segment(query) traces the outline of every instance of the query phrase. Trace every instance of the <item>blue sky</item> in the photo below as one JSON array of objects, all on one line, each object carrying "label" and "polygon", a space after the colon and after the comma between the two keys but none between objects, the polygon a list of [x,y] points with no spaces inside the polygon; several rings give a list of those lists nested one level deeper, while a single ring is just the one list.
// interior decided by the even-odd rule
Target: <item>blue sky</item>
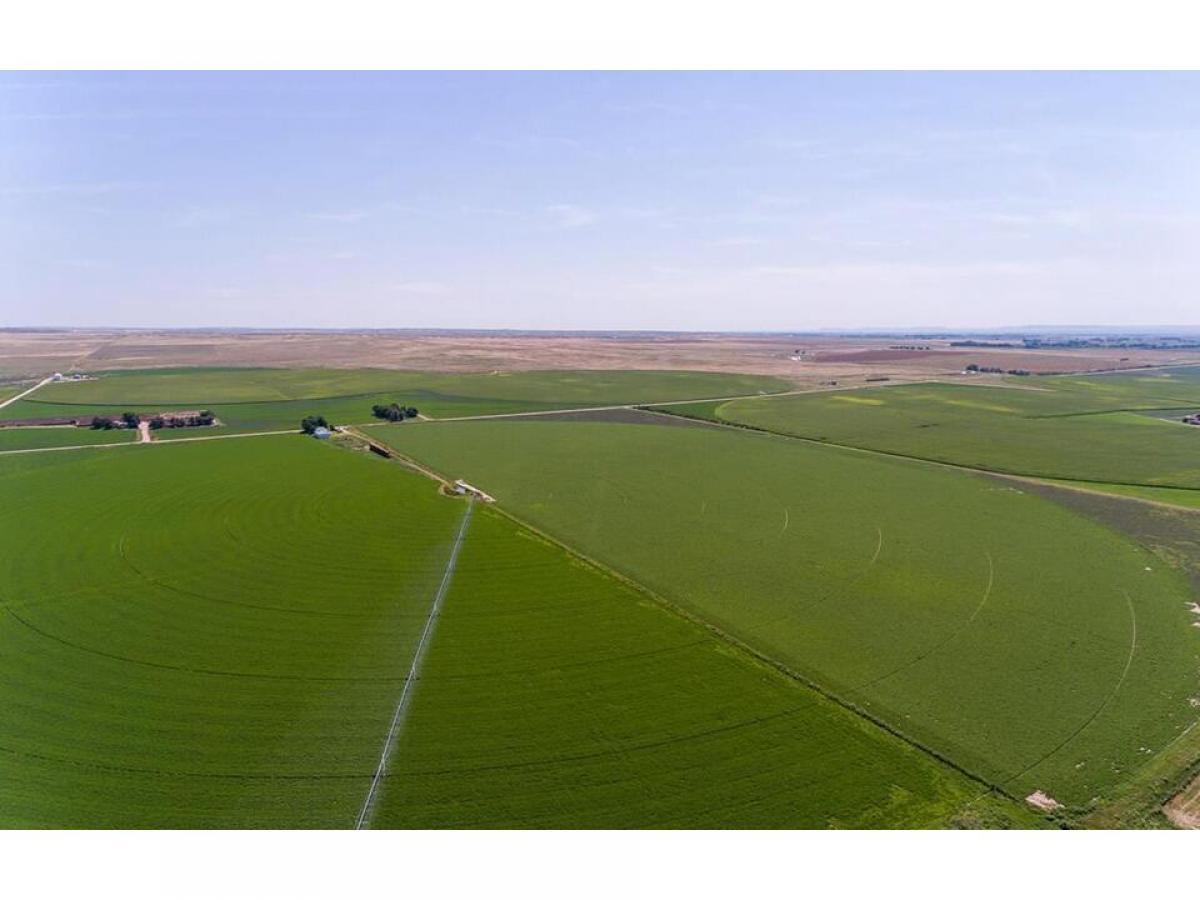
[{"label": "blue sky", "polygon": [[30,73],[0,73],[0,325],[611,328],[775,330],[917,326],[974,328],[1026,324],[1200,325],[1200,75],[1132,74],[206,73]]}]

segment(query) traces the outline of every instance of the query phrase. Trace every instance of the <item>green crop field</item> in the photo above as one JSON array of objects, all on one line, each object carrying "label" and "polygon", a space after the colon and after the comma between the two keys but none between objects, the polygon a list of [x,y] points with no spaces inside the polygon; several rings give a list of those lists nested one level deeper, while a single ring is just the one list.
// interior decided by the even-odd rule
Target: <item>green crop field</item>
[{"label": "green crop field", "polygon": [[[371,403],[403,402],[442,418],[753,395],[786,387],[774,379],[690,373],[545,372],[466,376],[375,371],[175,369],[51,384],[0,411],[2,419],[212,408],[221,426],[158,431],[148,447],[127,430],[0,428],[0,453],[0,705],[0,824],[12,826],[353,827],[368,795],[371,827],[1032,827],[1049,823],[1020,801],[1039,789],[1065,804],[1062,816],[1077,824],[1163,825],[1158,807],[1200,754],[1200,631],[1193,596],[1200,579],[1200,490],[1191,490],[1200,432],[1170,420],[1200,393],[1198,370],[928,385],[673,404],[671,412],[728,421],[727,425],[630,409],[364,426],[365,431],[449,479],[463,477],[498,498],[497,508],[479,503],[457,543],[467,503],[443,495],[430,478],[368,453],[355,433],[328,441],[238,433],[294,428],[310,412],[340,423],[369,423]],[[1076,489],[950,468],[930,460],[1056,477]],[[391,748],[381,779],[373,780],[385,743]]]},{"label": "green crop field", "polygon": [[16,384],[0,384],[0,403],[20,393],[30,385],[19,383]]},{"label": "green crop field", "polygon": [[[372,421],[372,405],[396,402],[417,407],[425,416],[440,417],[511,413],[551,409],[735,396],[785,390],[789,383],[768,377],[696,372],[553,371],[484,374],[450,374],[365,370],[183,369],[107,373],[88,381],[52,383],[0,410],[0,420],[60,416],[118,416],[126,410],[146,415],[175,410],[211,409],[221,423],[213,433],[238,433],[294,429],[307,414],[322,415],[335,424],[360,424]],[[154,440],[171,440],[210,432],[190,428],[156,431]],[[39,444],[37,434],[26,435],[22,446],[54,446],[53,437]]]},{"label": "green crop field", "polygon": [[97,452],[41,453],[0,458],[0,533],[5,552],[0,591],[0,706],[0,820],[11,826],[349,826],[361,803],[430,598],[439,580],[461,510],[438,497],[428,482],[375,461],[297,436]]},{"label": "green crop field", "polygon": [[1020,386],[1000,387],[936,384],[904,385],[846,391],[831,391],[671,407],[672,411],[826,442],[1016,474],[1110,482],[1129,482],[1157,486],[1200,487],[1200,429],[1179,423],[1182,415],[1200,410],[1200,383],[1177,375],[1168,389],[1165,376],[1145,377],[1151,384],[1114,379],[1019,379]]},{"label": "green crop field", "polygon": [[647,416],[647,424],[533,421],[438,423],[371,431],[445,474],[475,482],[524,518],[613,567],[1006,789],[1023,794],[1040,788],[1076,808],[1104,795],[1196,721],[1200,632],[1192,626],[1187,579],[1133,541],[1011,484],[923,465],[730,429],[677,424]]},{"label": "green crop field", "polygon": [[67,427],[18,427],[0,428],[0,451],[21,450],[77,446],[131,443],[137,440],[136,431],[114,429],[108,431],[66,426]]},{"label": "green crop field", "polygon": [[[432,483],[385,461],[291,436],[131,449],[120,454],[54,453],[12,456],[0,461],[0,488],[11,501],[0,512],[6,563],[0,583],[0,699],[6,711],[0,747],[0,822],[11,825],[104,827],[349,826],[360,807],[464,504],[437,496]],[[491,512],[477,515],[385,787],[377,825],[626,825],[929,826],[968,820],[1031,825],[1037,819],[944,765],[722,642]]]},{"label": "green crop field", "polygon": [[1028,822],[1014,805],[981,795],[982,787],[793,681],[731,649],[710,632],[666,610],[485,508],[475,516],[385,784],[375,822],[376,827],[916,827],[942,825],[981,812],[1008,822]]},{"label": "green crop field", "polygon": [[443,401],[452,410],[459,405],[508,411],[508,405],[530,408],[627,403],[728,396],[785,390],[791,385],[779,379],[762,376],[696,372],[574,370],[494,373],[425,373],[384,370],[184,369],[105,373],[90,381],[49,383],[32,396],[53,403],[118,405],[140,403],[195,405],[387,396],[402,401],[409,395]]}]

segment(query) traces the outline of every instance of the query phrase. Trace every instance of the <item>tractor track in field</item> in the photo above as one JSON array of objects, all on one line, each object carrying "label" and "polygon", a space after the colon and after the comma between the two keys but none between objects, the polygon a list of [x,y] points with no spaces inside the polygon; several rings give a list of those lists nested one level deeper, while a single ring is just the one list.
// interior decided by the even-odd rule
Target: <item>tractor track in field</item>
[{"label": "tractor track in field", "polygon": [[[118,554],[126,567],[145,583],[176,595],[215,604],[279,613],[340,619],[362,619],[370,615],[362,613],[343,613],[324,610],[314,610],[263,604],[248,603],[202,593],[164,582],[145,572],[136,565],[129,557],[126,544],[127,536],[123,535],[118,543]],[[401,617],[417,617],[397,614]]]},{"label": "tractor track in field", "polygon": [[402,681],[402,677],[390,676],[316,676],[232,671],[163,663],[127,656],[87,646],[51,633],[32,623],[8,607],[4,612],[21,625],[41,638],[81,652],[128,664],[195,675],[296,682],[335,683],[394,683]]},{"label": "tractor track in field", "polygon": [[33,752],[0,744],[0,754],[57,764],[64,764],[79,768],[130,775],[150,775],[159,777],[238,781],[313,781],[336,780],[365,780],[368,776],[366,772],[351,773],[320,772],[316,773],[287,773],[203,772],[172,770],[147,767],[117,765],[93,760],[85,760],[52,754]]},{"label": "tractor track in field", "polygon": [[396,739],[412,696],[413,685],[418,678],[429,640],[432,634],[451,580],[474,507],[474,499],[468,499],[457,534],[445,567],[442,580],[434,597],[423,629],[414,652],[408,674],[404,680],[404,685],[390,722],[378,763],[365,798],[356,819],[355,830],[361,830],[369,827],[378,797],[379,788],[394,750]]},{"label": "tractor track in field", "polygon": [[508,763],[498,763],[437,769],[415,770],[406,774],[418,776],[445,775],[491,771],[501,771],[588,761],[652,750],[690,742],[755,727],[793,715],[808,708],[803,705],[781,710],[777,712],[696,732],[648,741],[630,746],[616,747],[576,754],[566,754]]},{"label": "tractor track in field", "polygon": [[946,637],[936,643],[928,649],[884,674],[855,687],[856,691],[864,690],[880,683],[927,658],[955,640],[970,627],[983,609],[991,595],[994,582],[994,564],[990,551],[986,555],[989,570],[987,582],[982,598],[969,617]]},{"label": "tractor track in field", "polygon": [[1137,623],[1135,607],[1128,591],[1121,589],[1129,608],[1131,631],[1131,641],[1126,663],[1112,690],[1087,718],[1058,744],[1041,757],[1004,781],[1006,786],[1027,774],[1067,746],[1096,720],[1110,704],[1122,687],[1131,667],[1137,648]]}]

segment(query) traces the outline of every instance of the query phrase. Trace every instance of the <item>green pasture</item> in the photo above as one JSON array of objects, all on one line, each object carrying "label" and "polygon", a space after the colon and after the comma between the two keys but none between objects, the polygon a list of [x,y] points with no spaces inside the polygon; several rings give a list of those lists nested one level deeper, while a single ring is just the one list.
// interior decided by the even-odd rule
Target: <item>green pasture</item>
[{"label": "green pasture", "polygon": [[[134,449],[115,454],[47,453],[0,458],[0,537],[6,550],[0,585],[0,824],[28,827],[348,827],[364,798],[430,601],[439,581],[464,504],[438,496],[433,483],[380,460],[296,435]],[[950,768],[783,675],[487,509],[475,516],[391,768],[374,826],[612,827],[1032,825],[1040,820]]]},{"label": "green pasture", "polygon": [[[673,406],[670,411],[831,443],[1009,473],[1043,477],[1146,484],[1152,486],[1200,487],[1200,430],[1165,418],[1157,404],[1184,402],[1177,398],[1141,396],[1138,400],[1127,390],[1111,397],[1100,388],[1028,389],[941,384],[920,384],[846,391],[834,391]],[[1200,409],[1195,403],[1172,411],[1171,419]],[[1086,379],[1062,380],[1062,385],[1092,384]],[[1057,380],[1046,378],[1039,382],[1057,385]],[[1112,404],[1131,405],[1121,410]]]},{"label": "green pasture", "polygon": [[374,827],[929,827],[974,820],[1006,825],[1034,822],[1018,805],[984,794],[981,786],[801,685],[739,653],[705,628],[687,621],[483,507],[475,515],[383,788]]},{"label": "green pasture", "polygon": [[791,386],[780,379],[764,376],[698,372],[647,371],[555,370],[484,373],[436,373],[370,369],[196,369],[140,370],[100,374],[95,380],[48,384],[32,396],[47,402],[74,404],[174,404],[184,406],[387,396],[394,400],[422,399],[449,409],[486,408],[505,413],[512,406],[533,409],[716,397],[784,390]]},{"label": "green pasture", "polygon": [[0,542],[5,547],[0,587],[0,822],[9,826],[113,827],[344,827],[352,824],[366,790],[431,597],[440,579],[463,506],[440,497],[427,481],[381,461],[296,436],[94,452],[45,453],[0,457]]},{"label": "green pasture", "polygon": [[0,451],[91,445],[130,443],[136,441],[138,436],[136,431],[117,429],[107,431],[65,426],[67,427],[36,427],[0,428]]},{"label": "green pasture", "polygon": [[[334,424],[360,424],[372,421],[372,406],[398,402],[416,407],[427,417],[451,417],[739,395],[784,390],[788,383],[767,377],[695,372],[556,371],[479,374],[416,373],[379,370],[183,369],[106,373],[90,381],[51,383],[0,411],[0,420],[59,416],[117,416],[126,411],[148,415],[175,410],[212,409],[222,424],[214,429],[165,429],[154,433],[154,440],[170,440],[210,433],[238,433],[295,429],[307,414],[323,415]],[[39,445],[31,434],[21,446],[54,446],[53,437]]]},{"label": "green pasture", "polygon": [[25,383],[7,383],[5,384],[0,384],[0,402],[3,402],[26,389],[29,385]]},{"label": "green pasture", "polygon": [[1148,550],[1079,514],[996,479],[765,435],[646,416],[647,424],[485,421],[372,428],[395,446],[451,477],[464,477],[497,497],[500,504],[746,644],[1017,795],[1041,789],[1079,810],[1103,798],[1195,722],[1198,714],[1188,701],[1200,692],[1200,630],[1193,628],[1187,579]]}]

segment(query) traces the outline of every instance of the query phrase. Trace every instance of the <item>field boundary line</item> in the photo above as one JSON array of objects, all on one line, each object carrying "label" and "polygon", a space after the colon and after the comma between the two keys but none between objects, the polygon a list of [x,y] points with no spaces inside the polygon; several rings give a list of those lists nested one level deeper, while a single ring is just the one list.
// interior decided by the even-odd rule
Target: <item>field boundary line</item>
[{"label": "field boundary line", "polygon": [[377,800],[379,787],[394,749],[395,740],[412,695],[412,686],[418,677],[429,639],[432,633],[453,574],[474,506],[473,499],[468,499],[455,540],[444,570],[442,579],[433,600],[410,665],[399,700],[395,708],[384,743],[383,748],[368,791],[356,820],[355,829],[360,830],[368,827]]},{"label": "field boundary line", "polygon": [[[501,502],[489,504],[489,509],[520,527],[564,551],[582,563],[638,593],[672,614],[704,629],[735,650],[749,657],[749,661],[765,666],[885,732],[908,746],[933,758],[989,791],[1015,801],[1020,800],[1001,784],[990,780],[915,738],[851,700],[844,697],[783,662],[759,650],[696,613],[675,603],[635,579],[596,559],[502,507]],[[428,477],[447,484],[446,478],[432,469],[422,466]]]},{"label": "field boundary line", "polygon": [[[1082,485],[1152,488],[1196,492],[1200,492],[1200,487],[1169,484],[1152,484],[1148,483],[1076,478],[1060,475],[1011,471],[970,465],[875,448],[871,448],[802,436],[742,423],[718,420],[660,409],[635,406],[629,408],[651,415],[679,418],[716,427],[743,431],[800,442],[810,445],[929,465],[959,471],[1027,481],[1067,482]],[[1100,491],[1111,496],[1126,496]],[[1126,497],[1141,502],[1140,498]]]}]

